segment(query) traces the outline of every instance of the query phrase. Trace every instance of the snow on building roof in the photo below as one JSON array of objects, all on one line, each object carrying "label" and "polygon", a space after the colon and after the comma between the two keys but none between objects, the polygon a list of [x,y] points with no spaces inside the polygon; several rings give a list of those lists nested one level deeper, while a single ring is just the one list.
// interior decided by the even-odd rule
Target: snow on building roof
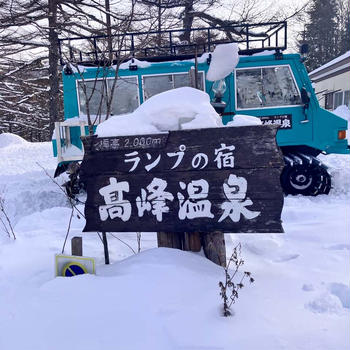
[{"label": "snow on building roof", "polygon": [[335,64],[342,61],[343,60],[349,57],[350,57],[350,51],[347,51],[347,52],[342,55],[341,55],[325,64],[318,68],[310,72],[309,75],[311,76],[329,67],[330,67]]}]

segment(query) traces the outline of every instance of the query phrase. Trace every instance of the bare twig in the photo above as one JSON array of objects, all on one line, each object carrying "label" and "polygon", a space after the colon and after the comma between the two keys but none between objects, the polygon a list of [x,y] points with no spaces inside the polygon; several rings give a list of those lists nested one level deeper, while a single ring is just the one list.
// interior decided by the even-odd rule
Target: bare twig
[{"label": "bare twig", "polygon": [[126,242],[122,240],[118,237],[111,233],[110,234],[110,235],[118,240],[122,243],[126,245],[129,249],[131,249],[134,254],[136,254],[135,250],[127,243]]},{"label": "bare twig", "polygon": [[137,233],[137,238],[138,250],[138,254],[141,250],[141,232],[137,232],[136,235]]},{"label": "bare twig", "polygon": [[1,195],[0,193],[0,220],[3,226],[6,233],[7,233],[9,237],[10,239],[12,234],[14,241],[16,238],[16,236],[10,219],[6,211],[5,206],[5,200],[3,192]]},{"label": "bare twig", "polygon": [[74,208],[72,206],[72,208],[69,220],[68,227],[67,226],[67,231],[64,242],[62,249],[62,255],[64,252],[65,246],[69,235],[71,224],[71,223],[73,216],[74,212]]},{"label": "bare twig", "polygon": [[[240,267],[244,264],[244,260],[240,257],[241,253],[241,244],[239,243],[234,248],[231,256],[225,268],[224,267],[225,275],[225,282],[219,282],[220,291],[220,295],[223,300],[223,315],[226,317],[231,315],[230,308],[235,302],[238,297],[238,291],[244,287],[243,282],[246,277],[250,279],[248,280],[252,283],[254,282],[254,278],[252,276],[250,272],[244,271],[238,283],[234,283],[234,279],[238,272]],[[235,267],[233,273],[229,271],[230,263],[233,263]],[[228,297],[228,292],[230,294]]]}]

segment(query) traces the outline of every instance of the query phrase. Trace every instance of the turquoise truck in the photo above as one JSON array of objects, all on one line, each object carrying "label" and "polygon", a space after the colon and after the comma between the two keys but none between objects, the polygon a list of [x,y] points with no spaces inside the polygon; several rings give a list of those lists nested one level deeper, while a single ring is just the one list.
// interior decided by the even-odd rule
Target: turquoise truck
[{"label": "turquoise truck", "polygon": [[[259,117],[263,124],[278,125],[277,142],[284,156],[285,166],[281,175],[281,184],[285,194],[296,194],[309,195],[328,194],[331,188],[331,179],[326,166],[317,159],[318,154],[349,154],[349,148],[346,137],[347,121],[320,107],[303,62],[303,55],[284,53],[287,46],[287,22],[271,22],[257,25],[245,24],[226,27],[194,28],[189,32],[184,29],[142,33],[124,33],[108,37],[104,36],[65,38],[59,40],[62,72],[64,107],[64,122],[56,122],[53,140],[53,151],[58,160],[57,175],[67,170],[71,175],[71,193],[78,190],[78,165],[84,155],[80,137],[88,134],[100,122],[104,120],[106,114],[115,115],[130,113],[146,100],[156,94],[171,89],[186,86],[195,87],[209,93],[214,108],[221,114],[224,124],[230,121],[238,114]],[[236,42],[239,48],[240,60],[234,71],[219,83],[206,80],[206,76],[211,60],[211,53],[217,44]],[[103,47],[112,47],[113,42],[120,42],[121,35],[124,41],[115,51],[105,51]],[[139,38],[149,38],[146,45]],[[88,128],[88,118],[93,125]],[[182,40],[185,33],[187,40]],[[106,46],[106,39],[111,44]]]}]

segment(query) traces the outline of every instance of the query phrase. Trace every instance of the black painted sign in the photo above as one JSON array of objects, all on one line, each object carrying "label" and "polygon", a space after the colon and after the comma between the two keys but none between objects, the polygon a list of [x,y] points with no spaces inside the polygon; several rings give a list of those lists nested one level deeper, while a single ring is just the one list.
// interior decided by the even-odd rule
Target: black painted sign
[{"label": "black painted sign", "polygon": [[277,129],[275,126],[249,126],[243,127],[186,130],[157,134],[99,138],[95,136],[83,138],[85,153],[81,168],[81,177],[87,188],[87,201],[85,206],[86,224],[84,231],[123,232],[131,231],[156,232],[210,232],[217,231],[237,233],[242,232],[283,232],[280,217],[283,204],[283,196],[279,179],[283,164],[282,156],[276,144],[275,137]]},{"label": "black painted sign", "polygon": [[263,125],[275,125],[279,127],[281,129],[291,129],[292,127],[292,115],[290,114],[285,114],[281,115],[273,115],[260,117],[261,120]]}]

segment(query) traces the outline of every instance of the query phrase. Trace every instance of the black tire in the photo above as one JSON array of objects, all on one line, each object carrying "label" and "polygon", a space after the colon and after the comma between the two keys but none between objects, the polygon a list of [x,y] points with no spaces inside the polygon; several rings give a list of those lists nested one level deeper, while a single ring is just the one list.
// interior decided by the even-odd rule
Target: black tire
[{"label": "black tire", "polygon": [[329,173],[328,172],[326,167],[322,166],[321,169],[322,174],[323,178],[322,185],[320,189],[320,194],[329,194],[329,193],[331,189],[331,177]]},{"label": "black tire", "polygon": [[[312,156],[299,154],[287,154],[288,160],[281,174],[281,184],[283,189],[286,194],[298,195],[299,194],[307,196],[316,196],[320,194],[328,194],[331,188],[331,178],[327,171],[326,166],[322,164],[319,160]],[[289,162],[291,158],[293,161]]]}]

